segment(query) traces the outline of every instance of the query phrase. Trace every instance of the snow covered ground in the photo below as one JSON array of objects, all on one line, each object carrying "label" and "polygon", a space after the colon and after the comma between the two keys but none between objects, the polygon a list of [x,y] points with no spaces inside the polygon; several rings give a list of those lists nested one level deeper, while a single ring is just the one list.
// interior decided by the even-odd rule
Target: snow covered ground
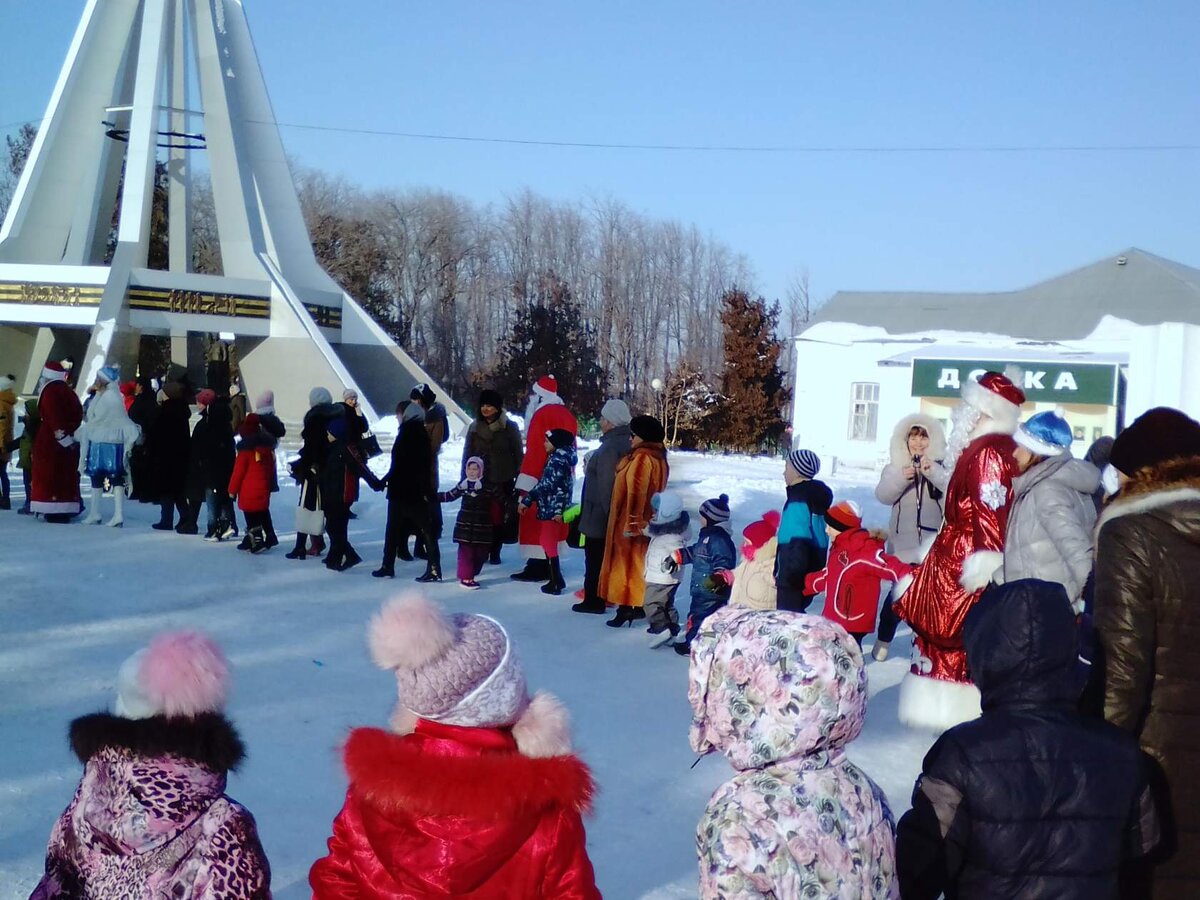
[{"label": "snow covered ground", "polygon": [[[38,879],[49,829],[73,794],[81,768],[66,746],[66,726],[72,718],[110,705],[117,669],[126,656],[162,628],[197,627],[210,631],[225,648],[235,668],[235,692],[228,712],[248,743],[249,759],[230,780],[229,791],[255,814],[272,867],[274,893],[285,900],[308,897],[307,869],[324,851],[324,843],[346,788],[336,749],[352,725],[385,725],[396,696],[394,679],[371,666],[365,647],[365,623],[385,598],[410,586],[422,564],[408,563],[394,581],[370,578],[381,551],[386,510],[381,496],[365,491],[350,536],[366,562],[348,573],[330,573],[315,560],[290,561],[280,548],[254,558],[225,545],[150,530],[158,509],[131,503],[125,528],[51,524],[0,512],[0,830],[0,899],[26,897]],[[487,611],[507,625],[526,663],[530,684],[561,695],[573,714],[578,750],[593,768],[600,790],[587,834],[600,888],[610,898],[695,897],[694,827],[712,790],[732,772],[721,756],[696,761],[687,744],[686,662],[666,648],[651,651],[641,630],[606,628],[601,617],[572,614],[573,597],[550,598],[507,577],[518,565],[510,547],[503,565],[485,570],[481,592],[465,592],[452,580],[432,587],[431,594],[452,611]],[[903,628],[887,663],[869,663],[871,699],[864,733],[850,754],[884,789],[897,816],[904,811],[931,736],[903,729],[896,720],[898,685],[907,666],[909,633]],[[723,492],[730,495],[735,533],[763,512],[783,504],[782,460],[671,454],[671,482],[693,513],[702,499]],[[869,525],[884,525],[887,512],[873,500],[871,474],[841,474],[828,480],[837,496],[861,502]],[[285,544],[296,491],[286,486],[273,508]],[[449,444],[443,452],[443,486],[457,480],[461,444]],[[572,550],[563,562],[572,592],[582,582],[582,554]],[[450,507],[442,554],[453,573]]]}]

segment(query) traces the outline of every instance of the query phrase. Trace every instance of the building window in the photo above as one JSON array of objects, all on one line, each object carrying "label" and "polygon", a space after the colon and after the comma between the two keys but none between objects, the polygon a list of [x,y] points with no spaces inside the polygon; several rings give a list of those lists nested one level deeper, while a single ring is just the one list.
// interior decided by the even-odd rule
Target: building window
[{"label": "building window", "polygon": [[877,436],[879,393],[879,383],[853,383],[849,435],[850,440],[865,441],[875,441]]}]

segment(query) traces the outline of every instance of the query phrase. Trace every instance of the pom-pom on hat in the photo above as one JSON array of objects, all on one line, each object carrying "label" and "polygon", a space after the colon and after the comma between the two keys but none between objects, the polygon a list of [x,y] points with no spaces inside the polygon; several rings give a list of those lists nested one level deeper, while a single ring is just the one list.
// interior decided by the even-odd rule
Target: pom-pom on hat
[{"label": "pom-pom on hat", "polygon": [[255,411],[260,414],[269,414],[274,413],[274,394],[272,390],[265,390],[259,394],[255,401]]},{"label": "pom-pom on hat", "polygon": [[1049,457],[1059,456],[1069,452],[1074,439],[1072,429],[1065,419],[1061,410],[1038,413],[1019,426],[1014,434],[1014,440],[1020,445],[1038,456]]},{"label": "pom-pom on hat", "polygon": [[647,415],[639,415],[630,420],[630,428],[633,435],[646,442],[653,443],[662,443],[665,439],[665,430],[661,422],[653,416]]},{"label": "pom-pom on hat", "polygon": [[966,404],[1003,425],[1011,432],[1015,430],[1019,419],[1021,406],[1026,402],[1025,394],[1019,386],[1024,380],[1024,374],[1015,367],[1008,367],[1004,374],[993,372],[987,372],[976,381],[968,379],[962,386],[962,398]]},{"label": "pom-pom on hat", "polygon": [[651,522],[658,525],[678,521],[683,514],[683,504],[679,495],[671,491],[665,491],[652,496],[651,505],[655,512]]},{"label": "pom-pom on hat", "polygon": [[1158,407],[1144,413],[1117,436],[1112,448],[1109,462],[1114,468],[1128,476],[1132,476],[1141,469],[1173,460],[1200,456],[1200,424],[1180,411],[1172,408]]},{"label": "pom-pom on hat", "polygon": [[776,510],[772,510],[763,515],[761,519],[750,524],[743,531],[743,553],[749,559],[753,559],[753,553],[777,535],[778,530],[782,515]]},{"label": "pom-pom on hat", "polygon": [[556,428],[547,431],[545,436],[556,449],[565,449],[573,447],[575,443],[575,436],[569,430]]},{"label": "pom-pom on hat", "polygon": [[119,367],[114,365],[102,367],[97,374],[98,379],[107,384],[119,381],[120,376]]},{"label": "pom-pom on hat", "polygon": [[207,407],[211,405],[216,399],[216,394],[214,390],[206,388],[198,392],[195,399],[196,404]]},{"label": "pom-pom on hat", "polygon": [[719,523],[727,522],[730,517],[729,499],[727,494],[722,494],[718,497],[705,500],[700,507],[700,513],[708,522]]},{"label": "pom-pom on hat", "polygon": [[862,528],[862,514],[861,507],[853,501],[845,500],[832,505],[824,517],[827,524],[839,532]]},{"label": "pom-pom on hat", "polygon": [[610,398],[604,404],[601,410],[601,417],[615,426],[622,426],[630,424],[632,416],[628,406],[625,401],[615,398]]},{"label": "pom-pom on hat", "polygon": [[229,685],[229,667],[222,650],[207,636],[195,630],[158,634],[147,647],[137,651],[124,662],[118,673],[115,715],[129,719],[143,719],[158,715],[169,717],[191,717],[202,714],[221,711],[226,701]]},{"label": "pom-pom on hat", "polygon": [[549,374],[538,378],[533,387],[533,391],[545,397],[553,396],[557,396],[558,392],[558,384],[555,376]]},{"label": "pom-pom on hat", "polygon": [[436,603],[414,591],[387,602],[369,624],[368,641],[373,661],[381,668],[392,671],[396,678],[399,701],[391,722],[394,731],[406,734],[418,727],[418,719],[463,727],[498,728],[510,727],[520,753],[532,757],[550,757],[570,753],[569,723],[566,712],[554,696],[540,691],[530,700],[522,666],[505,629],[490,617],[472,614],[447,615]]},{"label": "pom-pom on hat", "polygon": [[821,462],[817,454],[810,450],[800,449],[788,453],[787,462],[800,476],[810,479],[815,478],[820,470]]}]

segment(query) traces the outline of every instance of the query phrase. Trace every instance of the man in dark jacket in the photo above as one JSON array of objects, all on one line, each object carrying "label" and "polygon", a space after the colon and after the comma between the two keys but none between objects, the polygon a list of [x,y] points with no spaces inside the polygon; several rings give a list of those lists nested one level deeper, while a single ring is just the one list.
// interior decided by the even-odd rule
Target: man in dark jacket
[{"label": "man in dark jacket", "polygon": [[[428,468],[430,481],[429,490],[430,497],[428,514],[429,522],[428,531],[436,541],[441,538],[443,527],[441,505],[437,498],[439,490],[439,459],[441,448],[449,437],[449,425],[447,412],[443,404],[437,402],[435,393],[426,383],[419,383],[410,391],[410,399],[422,409],[424,425],[429,441],[431,456]],[[419,533],[413,553],[419,558],[427,558],[428,553],[424,536]]]},{"label": "man in dark jacket", "polygon": [[1158,816],[1149,785],[1147,761],[1133,740],[1111,725],[1082,717],[1075,709],[1075,619],[1063,586],[1028,578],[987,591],[966,616],[964,642],[971,676],[982,695],[982,717],[948,730],[928,753],[914,791],[912,808],[900,821],[897,834],[897,871],[904,900],[990,898],[1050,897],[1083,899],[1117,896],[1121,863],[1148,853],[1158,841]]},{"label": "man in dark jacket", "polygon": [[629,425],[632,417],[625,401],[613,398],[607,401],[601,409],[600,427],[602,434],[600,447],[587,456],[578,527],[584,537],[585,562],[584,599],[571,608],[580,613],[605,614],[607,601],[598,595],[598,586],[605,553],[607,530],[617,463],[630,452],[632,435]]},{"label": "man in dark jacket", "polygon": [[238,534],[232,502],[227,491],[235,460],[235,446],[231,412],[227,401],[220,397],[212,390],[207,388],[197,393],[196,402],[199,409],[199,418],[192,434],[188,481],[188,498],[198,512],[201,501],[207,506],[208,518],[205,540],[218,542]]},{"label": "man in dark jacket", "polygon": [[1200,779],[1196,772],[1200,751],[1197,686],[1200,676],[1200,424],[1176,409],[1160,408],[1149,410],[1116,438],[1109,462],[1123,475],[1121,488],[1102,513],[1096,532],[1094,622],[1100,646],[1105,720],[1136,738],[1152,760],[1168,801],[1163,845],[1155,857],[1153,870],[1138,873],[1145,877],[1128,895],[1142,898],[1200,898]]},{"label": "man in dark jacket", "polygon": [[[160,521],[151,526],[157,530],[174,530],[181,534],[196,534],[199,503],[191,504],[187,490],[191,451],[191,439],[189,427],[190,413],[184,382],[169,379],[163,385],[160,395],[162,401],[157,413],[151,420],[146,433],[147,467],[152,494],[160,500],[161,515]],[[173,523],[176,508],[179,515],[178,526]]]},{"label": "man in dark jacket", "polygon": [[418,403],[408,402],[398,409],[401,425],[392,449],[391,467],[381,483],[387,488],[388,511],[382,565],[371,574],[376,577],[394,577],[394,564],[401,541],[406,541],[409,534],[416,534],[425,545],[427,553],[427,570],[416,581],[425,583],[441,581],[440,552],[437,540],[432,535],[430,514],[430,482],[428,476],[432,451],[424,423],[424,411]]}]

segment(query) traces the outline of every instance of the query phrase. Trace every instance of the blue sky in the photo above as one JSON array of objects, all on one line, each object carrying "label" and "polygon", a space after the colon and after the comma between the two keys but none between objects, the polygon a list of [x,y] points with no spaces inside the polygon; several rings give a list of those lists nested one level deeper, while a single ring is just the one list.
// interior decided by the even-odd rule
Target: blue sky
[{"label": "blue sky", "polygon": [[[1200,5],[1191,0],[1153,2],[889,2],[830,3],[604,2],[297,2],[245,0],[277,118],[282,122],[525,139],[654,144],[910,147],[1049,145],[1200,145]],[[762,292],[780,296],[794,273],[807,268],[817,300],[839,289],[1002,289],[1022,286],[1132,245],[1200,267],[1200,150],[1147,153],[807,153],[661,152],[449,143],[283,128],[284,144],[299,161],[373,186],[428,186],[489,203],[526,187],[554,198],[614,197],[649,215],[694,223],[751,259]],[[42,114],[83,4],[82,0],[0,0],[0,125]]]}]

